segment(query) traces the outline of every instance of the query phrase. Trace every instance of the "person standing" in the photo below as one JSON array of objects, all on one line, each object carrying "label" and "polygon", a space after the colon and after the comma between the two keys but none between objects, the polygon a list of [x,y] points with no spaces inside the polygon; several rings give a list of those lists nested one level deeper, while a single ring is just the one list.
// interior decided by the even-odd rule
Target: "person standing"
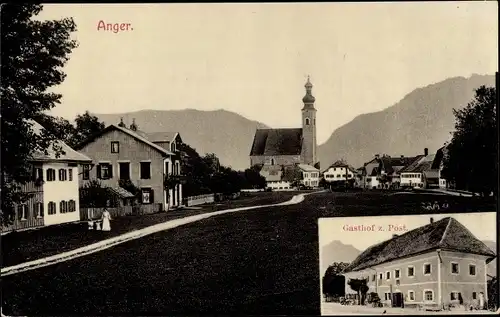
[{"label": "person standing", "polygon": [[111,217],[109,212],[106,208],[103,212],[102,217],[102,231],[111,231],[110,224]]}]

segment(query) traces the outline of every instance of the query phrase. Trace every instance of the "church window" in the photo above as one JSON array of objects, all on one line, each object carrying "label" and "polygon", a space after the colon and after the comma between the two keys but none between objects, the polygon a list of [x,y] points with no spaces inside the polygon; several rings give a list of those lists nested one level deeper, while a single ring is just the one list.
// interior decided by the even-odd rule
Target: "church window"
[{"label": "church window", "polygon": [[305,124],[308,125],[310,124],[310,119],[308,118],[305,119]]}]

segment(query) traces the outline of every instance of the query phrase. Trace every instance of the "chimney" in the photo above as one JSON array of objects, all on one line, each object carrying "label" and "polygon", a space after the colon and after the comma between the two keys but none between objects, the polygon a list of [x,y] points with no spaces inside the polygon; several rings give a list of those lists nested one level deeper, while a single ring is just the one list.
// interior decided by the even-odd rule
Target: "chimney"
[{"label": "chimney", "polygon": [[399,156],[402,158],[400,159],[404,159],[404,155]]},{"label": "chimney", "polygon": [[375,154],[375,158],[378,159],[379,159],[380,155],[379,157],[379,154]]},{"label": "chimney", "polygon": [[427,156],[428,156],[428,148],[424,148],[424,155]]},{"label": "chimney", "polygon": [[434,220],[431,216],[430,220],[430,224],[431,224],[435,221]]},{"label": "chimney", "polygon": [[395,238],[399,236],[397,234],[393,234],[392,238]]}]

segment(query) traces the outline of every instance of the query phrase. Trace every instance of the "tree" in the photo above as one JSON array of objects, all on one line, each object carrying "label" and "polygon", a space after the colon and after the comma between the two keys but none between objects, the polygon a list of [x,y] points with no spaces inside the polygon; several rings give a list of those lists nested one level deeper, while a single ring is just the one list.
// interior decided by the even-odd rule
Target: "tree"
[{"label": "tree", "polygon": [[475,97],[464,109],[458,110],[454,109],[455,121],[455,130],[452,134],[452,139],[446,147],[446,154],[444,158],[444,167],[442,173],[446,179],[456,184],[456,189],[463,189],[488,196],[492,191],[497,196],[498,188],[498,128],[496,108],[497,97],[495,88],[482,86],[475,91]]},{"label": "tree", "polygon": [[282,181],[289,182],[292,187],[296,187],[300,185],[301,181],[303,178],[303,174],[301,170],[297,166],[293,165],[295,166],[282,166]]},{"label": "tree", "polygon": [[46,130],[39,134],[35,134],[29,120],[34,120],[44,112],[53,108],[59,103],[62,96],[52,92],[48,92],[49,88],[62,84],[66,76],[62,70],[67,61],[72,50],[78,46],[77,42],[70,38],[71,33],[76,31],[76,26],[72,18],[64,18],[59,20],[41,21],[31,19],[40,13],[43,7],[37,4],[3,4],[1,12],[1,41],[2,45],[1,64],[2,84],[0,88],[0,93],[2,102],[1,111],[2,120],[1,125],[2,136],[1,141],[2,173],[2,219],[8,223],[14,211],[13,205],[29,198],[21,190],[20,185],[27,183],[31,178],[31,166],[30,161],[35,151],[46,152],[51,146],[56,150],[57,154],[61,154],[60,148],[54,148],[55,135]]},{"label": "tree", "polygon": [[367,285],[367,280],[365,279],[349,279],[348,284],[351,288],[353,291],[357,292],[360,305],[364,305],[365,298],[369,288]]},{"label": "tree", "polygon": [[335,262],[329,266],[324,275],[322,281],[322,292],[327,298],[343,296],[345,295],[345,277],[341,273],[348,267],[349,263],[339,262]]},{"label": "tree", "polygon": [[489,309],[495,311],[499,308],[499,286],[498,277],[494,275],[487,283],[487,288],[488,300],[487,304]]},{"label": "tree", "polygon": [[251,188],[265,188],[266,186],[266,179],[261,175],[260,174],[260,170],[259,166],[253,166],[253,167],[246,169],[243,176],[246,181],[247,186]]},{"label": "tree", "polygon": [[112,198],[112,195],[107,187],[103,187],[101,183],[97,180],[91,180],[84,185],[80,189],[80,207],[89,207],[93,208],[106,207],[109,205]]}]

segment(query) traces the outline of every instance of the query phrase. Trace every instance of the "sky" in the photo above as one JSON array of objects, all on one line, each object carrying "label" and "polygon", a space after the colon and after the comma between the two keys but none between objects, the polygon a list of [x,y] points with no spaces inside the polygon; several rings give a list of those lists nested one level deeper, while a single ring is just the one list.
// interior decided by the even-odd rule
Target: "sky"
[{"label": "sky", "polygon": [[431,216],[436,221],[446,217],[452,217],[462,224],[473,234],[482,241],[488,240],[497,241],[497,224],[495,211],[485,213],[451,214],[391,216],[359,217],[350,217],[320,218],[318,223],[319,231],[319,242],[320,248],[335,240],[337,240],[347,245],[351,245],[360,251],[362,251],[375,244],[391,239],[393,234],[402,234],[406,231],[401,231],[397,232],[393,231],[347,231],[343,229],[345,225],[353,226],[356,225],[371,226],[375,225],[375,229],[381,226],[388,229],[388,225],[394,225],[390,228],[405,226],[407,231],[429,224]]},{"label": "sky", "polygon": [[[65,67],[67,79],[54,90],[63,94],[62,103],[52,110],[52,114],[70,119],[87,110],[94,113],[118,113],[150,109],[161,110],[187,109],[212,110],[223,109],[237,113],[275,128],[300,126],[300,112],[306,79],[310,75],[316,102],[318,143],[324,143],[333,131],[360,114],[378,111],[393,105],[413,90],[455,76],[468,77],[473,74],[493,74],[498,68],[498,10],[496,1],[478,2],[339,3],[161,4],[46,4],[38,19],[56,19],[73,16],[79,30],[72,35],[80,44]],[[130,23],[130,30],[117,32],[98,30],[100,20],[106,23]]]}]

